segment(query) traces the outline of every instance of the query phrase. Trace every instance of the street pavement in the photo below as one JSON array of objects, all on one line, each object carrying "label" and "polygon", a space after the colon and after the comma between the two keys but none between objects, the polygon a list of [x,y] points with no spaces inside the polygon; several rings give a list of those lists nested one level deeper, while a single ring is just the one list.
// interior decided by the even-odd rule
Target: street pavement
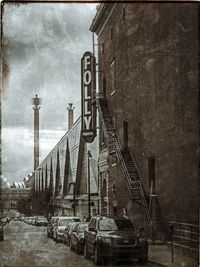
[{"label": "street pavement", "polygon": [[[70,251],[69,247],[61,243],[56,243],[51,239],[47,238],[46,233],[46,227],[39,227],[28,225],[22,222],[16,221],[12,221],[7,225],[5,227],[5,237],[4,241],[0,242],[0,267],[80,267],[92,267],[96,266],[91,259],[86,261],[83,256],[78,255],[74,252]],[[137,261],[133,262],[125,262],[117,263],[115,266],[121,267],[127,266],[132,267],[143,266],[154,267],[158,267],[162,265],[156,263],[150,262],[146,265],[138,265]],[[113,266],[115,265],[110,264],[105,265],[108,266]]]}]

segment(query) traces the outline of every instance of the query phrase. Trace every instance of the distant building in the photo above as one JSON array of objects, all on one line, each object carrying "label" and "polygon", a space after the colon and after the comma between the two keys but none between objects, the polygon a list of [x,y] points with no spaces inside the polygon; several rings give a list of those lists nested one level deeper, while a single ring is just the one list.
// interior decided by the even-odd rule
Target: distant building
[{"label": "distant building", "polygon": [[88,150],[90,150],[92,156],[90,159],[90,175],[91,215],[98,213],[99,209],[98,205],[99,201],[98,196],[98,138],[96,137],[93,143],[89,144],[85,143],[81,135],[81,118],[79,118],[70,128],[63,137],[47,156],[40,164],[33,175],[34,179],[34,186],[36,195],[44,194],[46,189],[51,195],[51,204],[53,205],[54,215],[71,215],[75,214],[83,219],[83,218],[88,216]]},{"label": "distant building", "polygon": [[30,189],[21,187],[16,187],[14,188],[3,188],[1,191],[1,199],[3,204],[2,209],[0,212],[0,217],[5,216],[11,216],[9,217],[15,216],[15,215],[17,212],[17,204],[19,200],[24,199],[28,199],[30,195]]},{"label": "distant building", "polygon": [[25,187],[28,188],[34,189],[34,173],[30,173],[27,177],[24,177],[23,182],[25,183]]},{"label": "distant building", "polygon": [[[97,13],[91,25],[90,30],[98,35],[99,71],[99,91],[98,108],[100,116],[100,151],[99,162],[100,210],[104,213],[126,213],[138,226],[145,221],[150,232],[156,234],[156,238],[164,239],[168,237],[170,221],[179,226],[193,224],[197,232],[198,218],[198,158],[197,153],[199,148],[198,89],[198,11],[197,4],[159,3],[103,3],[97,8]],[[185,244],[190,246],[192,241],[185,236]],[[192,243],[197,246],[198,240]],[[179,231],[178,235],[184,234]]]},{"label": "distant building", "polygon": [[26,186],[24,182],[25,181],[20,181],[18,182],[13,182],[13,185],[12,183],[11,188],[26,188]]}]

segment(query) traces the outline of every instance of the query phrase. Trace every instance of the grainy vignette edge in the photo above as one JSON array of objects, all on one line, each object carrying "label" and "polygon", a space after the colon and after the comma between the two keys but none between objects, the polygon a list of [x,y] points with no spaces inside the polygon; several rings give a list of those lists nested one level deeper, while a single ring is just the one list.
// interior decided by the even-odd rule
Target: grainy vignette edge
[{"label": "grainy vignette edge", "polygon": [[[200,1],[192,0],[174,0],[170,1],[164,0],[163,1],[157,0],[152,1],[150,0],[141,0],[134,1],[130,0],[126,1],[116,0],[107,1],[83,0],[72,0],[74,1],[68,0],[44,0],[31,0],[33,1],[27,0],[0,0],[1,7],[0,10],[1,23],[0,26],[0,39],[1,37],[0,44],[0,199],[1,201],[2,175],[2,98],[4,86],[3,84],[4,74],[8,76],[8,70],[6,64],[6,62],[4,62],[3,41],[3,16],[4,4],[7,3],[19,5],[19,4],[38,3],[91,3],[114,2],[118,2],[118,3],[122,2],[135,3],[170,3],[175,3],[173,2],[180,3],[199,3]],[[197,155],[198,159],[198,178],[197,176],[198,182],[198,209],[199,227],[200,230],[200,93],[199,78],[198,81],[198,85],[199,89],[198,102],[199,103],[198,110],[199,130],[198,128],[199,134],[199,146]],[[200,70],[200,48],[199,46],[198,61],[198,70]],[[199,34],[198,38],[200,41],[200,20],[199,23]],[[200,244],[199,246],[199,267],[200,265]],[[200,7],[199,5],[198,19],[199,21],[200,15]]]}]

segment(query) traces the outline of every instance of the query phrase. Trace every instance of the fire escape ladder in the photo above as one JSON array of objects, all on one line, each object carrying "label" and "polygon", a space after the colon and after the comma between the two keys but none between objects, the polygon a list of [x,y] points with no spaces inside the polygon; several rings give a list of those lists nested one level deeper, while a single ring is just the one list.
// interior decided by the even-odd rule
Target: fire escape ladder
[{"label": "fire escape ladder", "polygon": [[109,153],[115,155],[120,163],[123,173],[127,182],[128,187],[132,200],[143,207],[144,212],[146,220],[147,229],[151,237],[153,236],[153,228],[152,221],[149,210],[148,203],[149,198],[145,192],[144,186],[138,169],[135,161],[128,149],[124,150],[121,144],[119,136],[115,126],[115,122],[111,114],[107,99],[99,97],[97,100],[98,108],[100,116],[103,118],[103,122],[108,136],[108,143]]}]

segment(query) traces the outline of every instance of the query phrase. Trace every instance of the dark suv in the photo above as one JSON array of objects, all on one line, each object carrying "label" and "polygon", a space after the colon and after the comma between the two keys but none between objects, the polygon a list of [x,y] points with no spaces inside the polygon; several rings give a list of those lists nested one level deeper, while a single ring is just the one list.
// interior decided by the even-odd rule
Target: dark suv
[{"label": "dark suv", "polygon": [[84,258],[88,258],[94,254],[94,260],[97,265],[101,264],[107,259],[112,259],[117,260],[123,258],[138,258],[139,263],[145,264],[148,260],[148,242],[141,230],[135,230],[131,222],[127,217],[121,216],[94,216],[90,221],[88,227],[85,231]]}]

